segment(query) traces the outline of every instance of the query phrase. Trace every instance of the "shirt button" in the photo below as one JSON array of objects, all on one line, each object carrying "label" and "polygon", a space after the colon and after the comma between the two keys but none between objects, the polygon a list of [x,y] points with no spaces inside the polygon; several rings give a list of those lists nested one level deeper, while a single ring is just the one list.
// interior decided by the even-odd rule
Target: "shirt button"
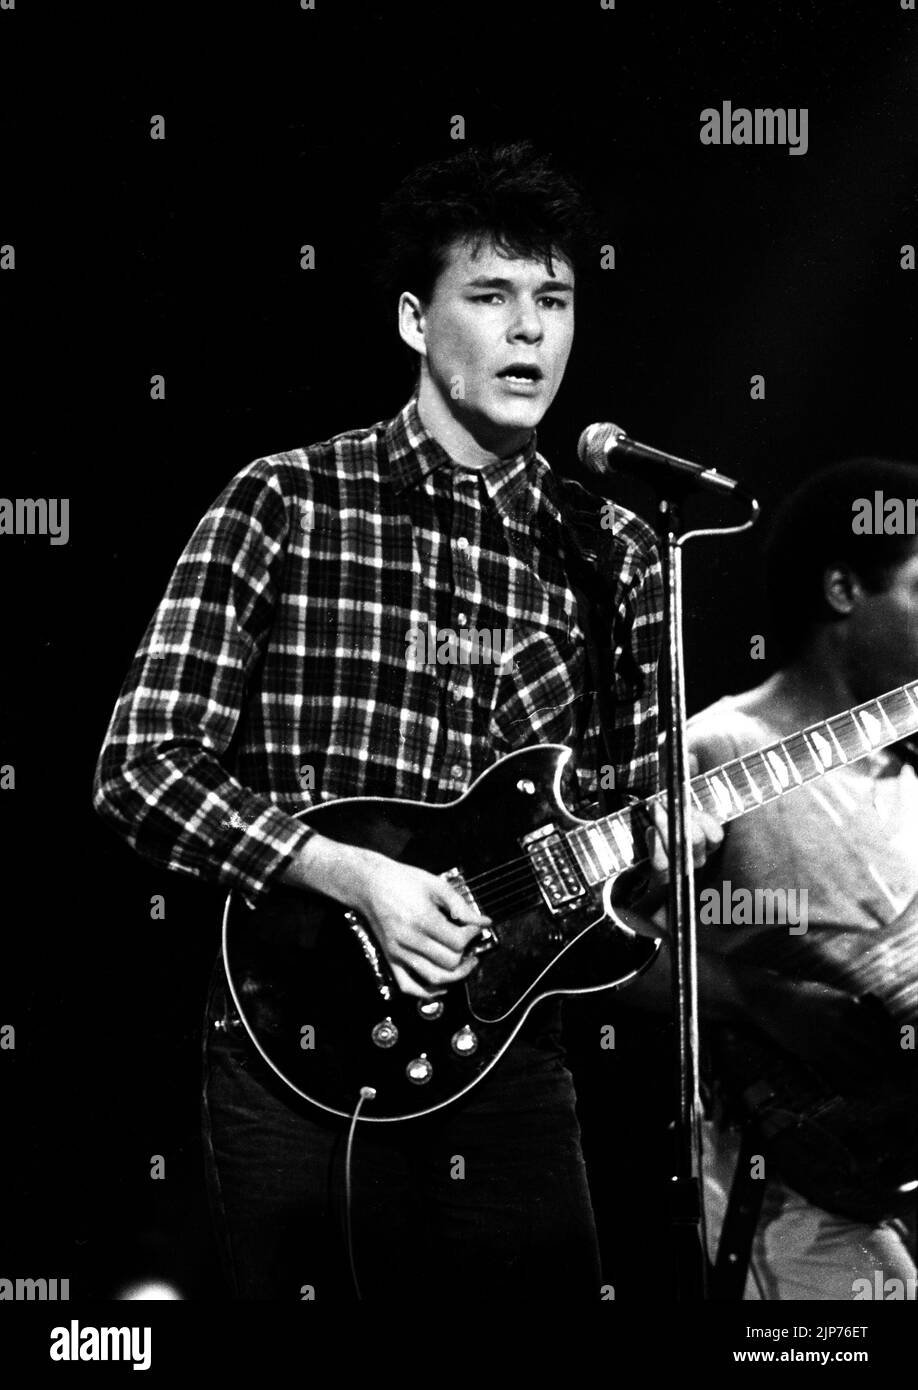
[{"label": "shirt button", "polygon": [[457,622],[460,626],[468,624],[468,618],[466,613],[462,612],[457,615]]},{"label": "shirt button", "polygon": [[457,545],[459,549],[464,551],[469,548],[469,542],[468,538],[464,536],[460,536],[457,540]]},{"label": "shirt button", "polygon": [[451,775],[456,780],[461,780],[464,776],[464,769],[462,765],[454,762],[451,769]]}]

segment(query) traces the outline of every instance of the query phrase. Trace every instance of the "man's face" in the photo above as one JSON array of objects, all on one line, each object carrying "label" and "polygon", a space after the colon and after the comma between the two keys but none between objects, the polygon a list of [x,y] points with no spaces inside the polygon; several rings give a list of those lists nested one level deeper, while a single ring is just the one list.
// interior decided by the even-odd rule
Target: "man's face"
[{"label": "man's face", "polygon": [[499,453],[518,447],[542,418],[560,387],[572,344],[574,325],[574,275],[568,263],[553,258],[551,270],[539,261],[506,258],[485,242],[474,256],[464,241],[451,246],[446,264],[421,315],[422,350],[430,383],[442,403],[481,446]]},{"label": "man's face", "polygon": [[891,572],[887,588],[881,593],[862,592],[852,615],[853,625],[849,634],[849,657],[854,684],[859,699],[866,700],[918,678],[918,540],[910,556]]}]

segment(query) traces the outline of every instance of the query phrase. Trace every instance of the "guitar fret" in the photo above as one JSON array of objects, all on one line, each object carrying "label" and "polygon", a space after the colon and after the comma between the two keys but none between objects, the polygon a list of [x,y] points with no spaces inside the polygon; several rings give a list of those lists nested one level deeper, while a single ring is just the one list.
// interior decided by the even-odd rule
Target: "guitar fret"
[{"label": "guitar fret", "polygon": [[918,720],[918,703],[912,693],[908,689],[904,688],[884,698],[881,702],[893,727],[896,729],[897,737],[903,737],[915,731],[915,725]]},{"label": "guitar fret", "polygon": [[777,779],[768,758],[768,750],[762,750],[758,755],[771,781],[774,795],[780,795],[782,790],[781,784]]},{"label": "guitar fret", "polygon": [[867,752],[872,752],[879,740],[880,734],[878,723],[875,718],[866,711],[861,711],[855,722],[856,727],[861,737],[867,741]]},{"label": "guitar fret", "polygon": [[734,802],[737,807],[740,814],[744,813],[747,808],[745,800],[736,784],[732,773],[728,769],[725,773],[725,779]]},{"label": "guitar fret", "polygon": [[814,765],[814,770],[810,775],[815,777],[822,775],[825,766],[814,742],[813,735],[805,731],[802,736]]},{"label": "guitar fret", "polygon": [[701,810],[708,814],[717,816],[717,802],[707,774],[693,780],[692,791],[698,802]]},{"label": "guitar fret", "polygon": [[802,785],[806,778],[806,774],[801,767],[803,749],[806,747],[805,741],[800,734],[796,734],[785,740],[785,750],[794,780],[797,785]]},{"label": "guitar fret", "polygon": [[619,863],[611,845],[600,823],[596,823],[587,830],[590,837],[591,849],[598,862],[603,878],[617,871],[622,867]]},{"label": "guitar fret", "polygon": [[708,785],[715,799],[717,815],[722,819],[729,819],[732,808],[732,804],[729,791],[724,788],[720,776],[708,777]]},{"label": "guitar fret", "polygon": [[842,746],[832,726],[835,720],[824,721],[823,726],[828,732],[836,748],[842,763],[846,764],[851,760],[849,756]]},{"label": "guitar fret", "polygon": [[753,797],[758,805],[764,801],[764,794],[752,777],[747,767],[743,758],[739,758],[739,765],[745,775],[746,779],[749,784]]},{"label": "guitar fret", "polygon": [[772,750],[768,755],[769,761],[774,771],[779,784],[781,791],[788,789],[791,783],[791,777],[788,770],[788,762],[786,758],[780,755],[776,750]]},{"label": "guitar fret", "polygon": [[882,700],[878,699],[875,703],[887,727],[891,732],[894,739],[898,736],[898,732],[895,726],[889,718]]},{"label": "guitar fret", "polygon": [[816,748],[821,764],[822,770],[828,770],[833,766],[834,760],[834,756],[832,746],[826,738],[817,730],[813,730],[810,736]]},{"label": "guitar fret", "polygon": [[871,744],[871,753],[883,740],[883,727],[878,718],[867,709],[862,709],[860,715],[861,725]]},{"label": "guitar fret", "polygon": [[623,865],[633,859],[633,846],[631,837],[620,816],[614,816],[611,822],[611,829],[616,841],[618,849],[622,857]]},{"label": "guitar fret", "polygon": [[588,828],[580,828],[571,832],[567,837],[585,881],[590,884],[601,882],[605,876],[598,860],[592,849],[588,832]]}]

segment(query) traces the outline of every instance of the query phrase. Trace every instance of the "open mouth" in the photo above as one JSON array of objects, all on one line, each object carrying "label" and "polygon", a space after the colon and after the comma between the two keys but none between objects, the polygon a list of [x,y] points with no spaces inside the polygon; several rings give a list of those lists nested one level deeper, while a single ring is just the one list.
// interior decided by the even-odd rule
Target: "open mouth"
[{"label": "open mouth", "polygon": [[513,382],[517,382],[529,384],[540,382],[543,378],[542,370],[534,364],[515,363],[508,366],[497,373],[498,378]]}]

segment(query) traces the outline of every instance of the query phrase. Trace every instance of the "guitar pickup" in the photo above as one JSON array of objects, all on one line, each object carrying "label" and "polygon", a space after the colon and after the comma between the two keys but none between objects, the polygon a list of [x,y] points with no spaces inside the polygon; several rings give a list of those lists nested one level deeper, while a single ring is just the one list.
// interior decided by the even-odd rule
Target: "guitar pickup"
[{"label": "guitar pickup", "polygon": [[520,842],[522,848],[526,851],[542,895],[550,911],[557,914],[585,896],[586,888],[580,877],[565,838],[553,825],[549,824],[523,837]]}]

